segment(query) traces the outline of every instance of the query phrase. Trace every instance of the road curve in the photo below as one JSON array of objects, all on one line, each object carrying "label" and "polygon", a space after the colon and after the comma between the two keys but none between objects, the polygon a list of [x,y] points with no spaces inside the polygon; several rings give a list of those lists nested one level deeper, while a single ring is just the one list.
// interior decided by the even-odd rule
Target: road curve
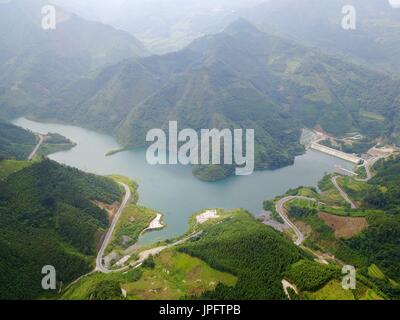
[{"label": "road curve", "polygon": [[276,211],[289,227],[294,231],[297,238],[294,242],[295,245],[300,246],[304,240],[305,238],[301,231],[300,231],[294,223],[292,223],[286,214],[286,210],[284,206],[286,203],[295,199],[301,199],[316,202],[316,200],[315,199],[301,196],[289,196],[281,199],[276,203]]},{"label": "road curve", "polygon": [[352,209],[357,209],[357,207],[353,201],[350,198],[345,191],[341,188],[337,182],[337,179],[341,176],[335,176],[331,178],[331,180],[336,189],[339,191],[340,195],[344,198],[347,203],[349,203]]},{"label": "road curve", "polygon": [[99,271],[103,273],[109,273],[110,271],[103,264],[103,256],[106,249],[110,241],[115,228],[118,221],[123,211],[127,205],[131,202],[132,196],[130,188],[125,184],[123,183],[118,183],[123,186],[125,190],[125,195],[123,200],[116,214],[115,215],[110,227],[107,232],[97,256],[96,261],[96,267],[95,271]]}]

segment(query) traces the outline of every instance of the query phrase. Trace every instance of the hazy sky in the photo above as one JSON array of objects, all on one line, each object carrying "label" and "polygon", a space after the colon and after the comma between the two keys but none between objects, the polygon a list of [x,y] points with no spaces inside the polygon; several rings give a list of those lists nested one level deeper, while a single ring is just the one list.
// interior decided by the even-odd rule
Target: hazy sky
[{"label": "hazy sky", "polygon": [[400,0],[389,0],[389,1],[393,7],[400,8]]},{"label": "hazy sky", "polygon": [[168,7],[180,9],[189,8],[207,10],[213,11],[218,10],[233,10],[244,7],[251,7],[269,0],[50,0],[54,3],[70,9],[83,17],[98,20],[105,22],[109,22],[115,20],[121,15],[127,15],[126,10],[135,11],[131,13],[135,16],[139,15],[141,10],[145,12],[152,7],[156,9]]}]

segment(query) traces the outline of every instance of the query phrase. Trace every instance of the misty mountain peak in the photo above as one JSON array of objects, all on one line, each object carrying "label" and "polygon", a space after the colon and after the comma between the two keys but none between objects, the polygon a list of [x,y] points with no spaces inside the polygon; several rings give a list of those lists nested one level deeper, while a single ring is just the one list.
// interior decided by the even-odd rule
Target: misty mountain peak
[{"label": "misty mountain peak", "polygon": [[246,32],[247,33],[260,33],[260,30],[259,30],[252,24],[247,20],[243,18],[239,18],[229,25],[225,30],[226,33],[235,33],[233,34]]}]

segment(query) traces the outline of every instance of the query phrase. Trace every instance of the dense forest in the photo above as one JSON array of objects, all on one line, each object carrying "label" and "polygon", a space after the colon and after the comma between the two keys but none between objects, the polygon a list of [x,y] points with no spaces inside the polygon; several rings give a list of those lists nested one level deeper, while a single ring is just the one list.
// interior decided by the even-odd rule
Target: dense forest
[{"label": "dense forest", "polygon": [[373,208],[382,209],[391,214],[400,215],[400,157],[393,157],[385,161],[378,162],[374,167],[377,173],[369,182],[370,187],[364,199],[365,205]]},{"label": "dense forest", "polygon": [[[378,162],[374,167],[376,174],[369,182],[365,190],[365,194],[362,200],[362,206],[364,210],[373,209],[383,210],[386,214],[368,217],[369,228],[357,237],[345,241],[346,246],[350,248],[366,258],[368,264],[375,263],[391,278],[400,281],[400,190],[399,186],[400,182],[400,157],[396,156],[389,159]],[[400,290],[396,294],[400,294]]]},{"label": "dense forest", "polygon": [[[114,135],[124,147],[147,147],[146,134],[152,128],[166,129],[169,120],[178,121],[180,128],[191,128],[199,132],[203,128],[231,129],[238,128],[255,130],[255,169],[273,169],[293,164],[295,157],[305,151],[299,143],[302,128],[319,126],[335,136],[343,136],[350,132],[361,132],[367,139],[365,143],[351,147],[357,151],[364,150],[375,138],[384,137],[393,142],[398,139],[398,80],[348,59],[332,55],[288,38],[267,28],[260,30],[246,19],[235,19],[218,33],[201,37],[179,51],[161,55],[150,55],[135,38],[101,25],[94,25],[77,17],[62,26],[77,36],[72,44],[56,30],[52,41],[43,41],[41,31],[24,18],[25,11],[38,6],[38,0],[3,3],[0,16],[11,24],[23,22],[20,29],[0,35],[0,45],[11,48],[6,51],[4,61],[0,59],[0,69],[5,74],[0,80],[0,115],[9,118],[30,115],[43,120],[50,119],[79,125]],[[194,175],[206,181],[221,179],[233,173],[233,166],[206,166],[193,168]],[[14,38],[24,38],[27,33],[31,39],[31,48],[20,43]],[[75,31],[78,25],[83,29],[82,33]],[[42,70],[40,78],[35,70]],[[65,41],[55,41],[59,37]]]},{"label": "dense forest", "polygon": [[41,287],[41,271],[43,266],[52,265],[56,268],[58,285],[66,284],[81,275],[91,270],[93,257],[96,253],[96,249],[99,238],[108,226],[108,220],[106,212],[94,205],[92,201],[97,200],[110,204],[121,199],[122,191],[116,183],[109,179],[81,172],[75,169],[60,165],[50,160],[43,160],[8,176],[5,180],[0,182],[0,299],[29,299],[41,297],[46,294]]},{"label": "dense forest", "polygon": [[201,259],[214,268],[236,275],[239,279],[237,284],[234,288],[221,285],[217,286],[216,290],[205,294],[203,298],[212,299],[286,299],[282,288],[281,281],[284,273],[291,264],[301,259],[302,255],[301,251],[271,228],[260,223],[247,212],[238,209],[233,217],[210,227],[200,239],[181,246],[179,250]]}]

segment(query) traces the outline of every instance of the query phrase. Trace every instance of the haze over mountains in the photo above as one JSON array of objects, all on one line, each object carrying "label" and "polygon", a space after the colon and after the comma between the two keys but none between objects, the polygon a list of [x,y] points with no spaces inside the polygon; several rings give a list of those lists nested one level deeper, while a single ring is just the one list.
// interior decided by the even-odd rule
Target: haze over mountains
[{"label": "haze over mountains", "polygon": [[[41,26],[43,0],[0,0],[0,299],[79,299],[95,300],[182,299],[241,300],[246,299],[335,300],[400,299],[400,149],[389,144],[400,144],[400,122],[399,13],[383,0],[215,0],[53,0],[69,8],[57,7],[57,29],[45,31]],[[147,146],[146,135],[150,129],[168,129],[170,121],[177,121],[180,129],[255,129],[255,169],[275,169],[292,164],[296,156],[306,151],[299,139],[303,128],[318,128],[333,136],[317,142],[344,152],[362,154],[352,169],[344,161],[311,151],[290,168],[213,184],[190,180],[187,170],[148,167],[141,150],[112,157],[117,151]],[[235,166],[193,166],[193,174],[201,180],[214,181],[233,175]],[[357,30],[346,31],[341,28],[341,8],[345,4],[357,7]],[[342,280],[352,278],[352,271],[343,279],[342,265],[355,267],[357,288],[345,288]],[[112,175],[99,176],[68,167],[64,163],[82,168],[86,171]],[[19,116],[41,121],[37,123],[25,119],[9,122]],[[56,285],[49,292],[45,284],[46,279]],[[334,162],[344,167],[332,174]],[[104,136],[75,126],[110,134]],[[113,135],[123,148],[119,148],[109,135]],[[75,124],[71,127],[47,122]],[[14,124],[28,127],[39,134],[24,129]],[[164,227],[171,228],[160,233],[154,231]],[[58,163],[46,158],[50,153]],[[58,153],[75,147],[74,152]],[[188,221],[186,232],[180,227]]]},{"label": "haze over mountains", "polygon": [[[261,3],[266,0],[153,0],[119,0],[110,2],[106,0],[86,0],[82,1],[72,0],[51,0],[53,2],[70,9],[86,18],[106,23],[131,33],[139,38],[153,53],[164,53],[180,49],[187,45],[193,40],[207,34],[220,31],[236,18],[232,19],[231,16],[240,9],[252,7]],[[229,22],[225,22],[226,17]]]},{"label": "haze over mountains", "polygon": [[[391,72],[400,70],[396,59],[400,51],[399,29],[400,23],[400,10],[396,0],[381,0],[247,0],[215,0],[211,1],[197,0],[134,0],[119,0],[111,5],[109,1],[87,0],[80,1],[52,0],[88,18],[104,22],[131,33],[139,38],[155,53],[163,53],[180,49],[187,45],[193,40],[207,34],[220,32],[238,18],[245,18],[261,30],[269,33],[274,32],[317,47],[329,52],[346,56]],[[341,28],[342,15],[342,7],[350,4],[356,8],[357,20],[357,29],[349,32]]]},{"label": "haze over mountains", "polygon": [[[178,121],[180,128],[254,128],[256,136],[256,168],[275,168],[291,164],[296,156],[303,150],[299,143],[301,128],[319,126],[331,133],[339,136],[356,130],[371,138],[384,137],[390,142],[399,142],[399,82],[377,68],[359,62],[364,58],[354,52],[351,59],[328,55],[330,42],[321,50],[313,47],[309,37],[319,46],[329,33],[321,21],[320,37],[311,37],[312,19],[318,12],[335,12],[341,1],[336,1],[331,11],[315,5],[315,12],[311,10],[312,0],[304,0],[304,10],[312,16],[301,30],[299,19],[294,18],[296,7],[291,0],[263,4],[256,10],[247,12],[250,19],[259,21],[282,10],[286,12],[286,20],[291,22],[285,31],[308,45],[292,40],[276,31],[263,33],[247,20],[239,19],[232,23],[220,33],[199,38],[182,50],[162,55],[151,55],[137,39],[130,35],[99,23],[89,22],[59,9],[59,25],[54,32],[43,31],[31,14],[40,12],[41,0],[20,1],[16,0],[2,6],[3,23],[2,46],[7,48],[0,61],[0,91],[1,115],[10,118],[24,115],[44,120],[53,120],[71,123],[112,134],[126,147],[141,147],[146,145],[145,137],[148,130],[155,128],[167,128],[169,120]],[[379,6],[375,0],[370,0],[360,14],[381,8],[378,16],[387,21],[397,21],[397,16],[387,9],[388,4]],[[325,17],[333,29],[340,28],[330,17]],[[268,19],[278,27],[280,19]],[[11,25],[17,25],[9,32],[3,32]],[[378,52],[371,46],[372,56]],[[24,23],[17,24],[17,19]]]},{"label": "haze over mountains", "polygon": [[[393,8],[387,0],[275,0],[258,6],[255,10],[248,10],[242,14],[264,31],[275,32],[286,35],[298,41],[312,45],[331,53],[340,54],[379,69],[399,75],[400,69],[398,62],[398,58],[400,51],[400,9]],[[344,30],[341,25],[343,17],[342,8],[349,5],[353,6],[356,10],[356,30]]]},{"label": "haze over mountains", "polygon": [[[34,106],[38,100],[50,98],[57,94],[64,86],[97,69],[117,62],[123,59],[148,54],[148,52],[139,41],[127,33],[99,23],[86,21],[75,15],[66,12],[58,8],[57,29],[49,32],[45,31],[41,28],[41,8],[49,2],[38,0],[15,0],[8,3],[0,3],[0,45],[2,49],[0,55],[0,81],[1,103],[14,109],[8,116],[24,111],[27,105]],[[6,109],[1,108],[0,115]]]}]

